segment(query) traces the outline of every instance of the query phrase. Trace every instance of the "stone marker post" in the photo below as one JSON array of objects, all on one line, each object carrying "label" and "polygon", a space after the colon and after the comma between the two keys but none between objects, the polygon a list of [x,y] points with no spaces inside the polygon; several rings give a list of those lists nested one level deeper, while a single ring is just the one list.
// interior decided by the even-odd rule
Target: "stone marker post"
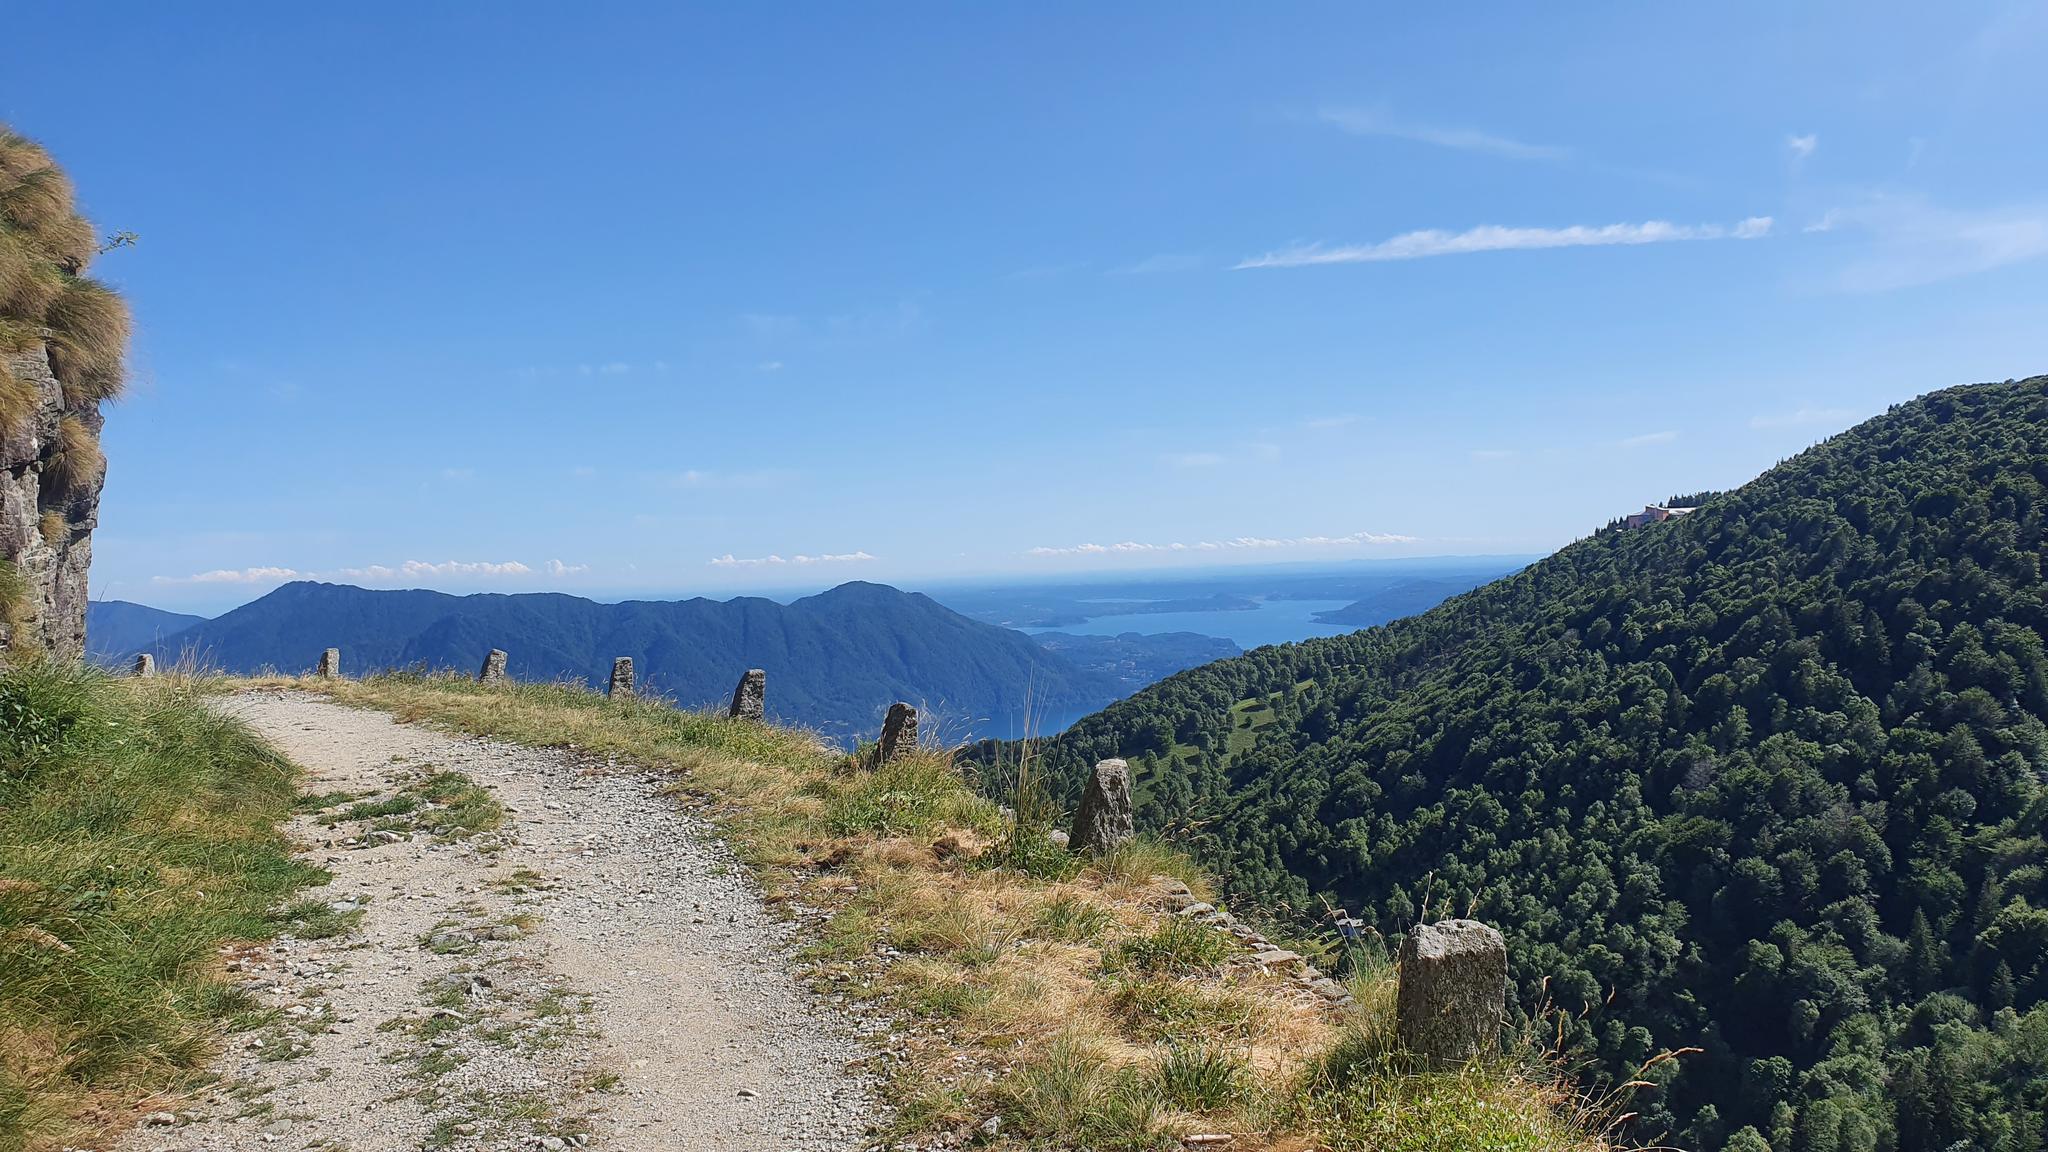
[{"label": "stone marker post", "polygon": [[1095,854],[1105,853],[1134,838],[1134,815],[1127,764],[1123,759],[1107,759],[1097,763],[1086,784],[1069,842],[1074,851]]},{"label": "stone marker post", "polygon": [[891,762],[915,750],[918,737],[918,714],[915,708],[903,701],[891,705],[886,715],[876,759],[877,766]]},{"label": "stone marker post", "polygon": [[1507,958],[1504,940],[1498,931],[1476,920],[1454,919],[1414,927],[1400,948],[1396,1016],[1399,1045],[1427,1067],[1455,1066],[1496,1049],[1506,1008]]},{"label": "stone marker post", "polygon": [[736,687],[729,709],[729,718],[759,721],[765,719],[765,688],[766,674],[764,669],[750,669],[742,677]]},{"label": "stone marker post", "polygon": [[607,692],[608,696],[633,696],[635,691],[635,678],[632,658],[622,656],[614,659]]},{"label": "stone marker post", "polygon": [[506,677],[507,652],[492,648],[486,656],[477,678],[480,684],[495,684],[504,681]]},{"label": "stone marker post", "polygon": [[135,659],[134,670],[134,676],[141,678],[149,678],[155,676],[155,661],[152,653],[144,652],[137,655]]},{"label": "stone marker post", "polygon": [[340,675],[340,649],[331,647],[324,650],[319,660],[316,670],[316,676],[322,679],[337,679]]}]

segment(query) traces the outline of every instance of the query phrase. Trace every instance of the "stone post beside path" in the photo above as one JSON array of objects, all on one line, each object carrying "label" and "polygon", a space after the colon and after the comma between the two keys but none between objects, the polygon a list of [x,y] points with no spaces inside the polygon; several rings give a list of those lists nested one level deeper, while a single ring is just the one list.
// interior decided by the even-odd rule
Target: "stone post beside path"
[{"label": "stone post beside path", "polygon": [[480,684],[495,684],[503,682],[506,678],[507,653],[503,650],[493,649],[486,656],[477,678]]},{"label": "stone post beside path", "polygon": [[1069,840],[1073,851],[1099,855],[1111,851],[1135,836],[1134,814],[1127,763],[1121,759],[1107,759],[1097,763],[1087,781]]},{"label": "stone post beside path", "polygon": [[749,669],[737,683],[727,717],[734,719],[760,721],[765,718],[765,692],[766,674],[764,669]]},{"label": "stone post beside path", "polygon": [[340,677],[340,649],[331,647],[324,650],[319,660],[315,674],[319,679],[335,679]]},{"label": "stone post beside path", "polygon": [[891,705],[886,715],[876,756],[877,766],[889,763],[915,750],[918,739],[918,711],[906,702],[898,702]]},{"label": "stone post beside path", "polygon": [[623,656],[614,659],[607,691],[607,696],[621,696],[630,697],[635,694],[635,678],[632,658]]},{"label": "stone post beside path", "polygon": [[134,675],[139,678],[149,678],[155,676],[155,661],[153,653],[143,652],[136,656],[134,666]]},{"label": "stone post beside path", "polygon": [[1400,947],[1396,1014],[1399,1045],[1427,1068],[1453,1067],[1496,1051],[1505,1014],[1508,973],[1506,947],[1500,932],[1475,920],[1455,919],[1415,926]]}]

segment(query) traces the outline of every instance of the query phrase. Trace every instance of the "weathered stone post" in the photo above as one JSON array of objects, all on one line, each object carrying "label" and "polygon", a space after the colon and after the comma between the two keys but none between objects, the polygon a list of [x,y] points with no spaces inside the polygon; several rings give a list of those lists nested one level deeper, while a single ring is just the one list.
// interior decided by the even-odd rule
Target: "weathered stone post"
[{"label": "weathered stone post", "polygon": [[903,701],[891,705],[886,715],[876,759],[877,766],[889,763],[915,750],[918,737],[918,714],[915,708]]},{"label": "weathered stone post", "polygon": [[139,678],[149,678],[155,676],[155,661],[153,653],[143,652],[136,656],[134,666],[134,675]]},{"label": "weathered stone post", "polygon": [[477,678],[480,684],[495,684],[504,681],[506,677],[507,654],[504,650],[492,649],[487,654]]},{"label": "weathered stone post", "polygon": [[1400,948],[1396,1016],[1399,1045],[1427,1067],[1455,1066],[1495,1050],[1506,1010],[1507,954],[1501,933],[1477,920],[1454,919],[1414,927]]},{"label": "weathered stone post", "polygon": [[728,718],[759,721],[765,718],[765,690],[766,674],[764,669],[750,669],[742,677],[736,687],[729,709]]},{"label": "weathered stone post", "polygon": [[608,696],[633,696],[635,692],[635,678],[632,658],[622,656],[614,659],[607,692]]},{"label": "weathered stone post", "polygon": [[1074,851],[1095,854],[1105,853],[1132,839],[1135,835],[1133,806],[1127,764],[1123,759],[1107,759],[1097,763],[1086,784],[1069,842]]},{"label": "weathered stone post", "polygon": [[337,679],[340,675],[340,649],[331,647],[324,650],[319,660],[315,673],[318,678],[325,679]]}]

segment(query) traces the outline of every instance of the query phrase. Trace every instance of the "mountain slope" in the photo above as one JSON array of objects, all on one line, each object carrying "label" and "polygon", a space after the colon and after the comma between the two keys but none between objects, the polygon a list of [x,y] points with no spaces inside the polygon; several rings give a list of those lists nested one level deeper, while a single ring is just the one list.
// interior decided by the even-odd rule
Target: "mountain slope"
[{"label": "mountain slope", "polygon": [[86,657],[96,663],[111,663],[204,622],[204,617],[172,612],[126,601],[102,600],[89,602],[86,612]]},{"label": "mountain slope", "polygon": [[1069,781],[1097,757],[1138,759],[1148,819],[1184,828],[1242,898],[1313,917],[1324,893],[1392,935],[1423,915],[1468,909],[1506,930],[1524,1003],[1548,996],[1580,1018],[1567,1039],[1617,1075],[1664,1047],[1705,1049],[1654,1073],[1670,1081],[1647,1113],[1687,1147],[1790,1150],[2040,1148],[2048,1099],[2048,678],[2042,574],[2048,490],[2048,377],[1935,392],[1832,439],[1676,521],[1600,534],[1422,615],[1349,636],[1266,649],[1175,676],[1076,725],[1047,751],[1055,777]]},{"label": "mountain slope", "polygon": [[642,685],[687,705],[724,703],[745,668],[768,670],[770,715],[842,737],[875,730],[888,703],[901,699],[926,705],[952,734],[1021,732],[1029,707],[1054,724],[1118,698],[1123,690],[1110,675],[1078,668],[1020,633],[968,620],[922,595],[856,582],[786,605],[759,598],[604,604],[562,594],[454,596],[425,590],[389,591],[299,581],[153,645],[168,657],[189,649],[224,671],[301,670],[327,646],[341,647],[345,673],[418,665],[473,670],[493,646],[508,651],[510,672],[519,679],[601,682],[615,656],[633,656]]}]

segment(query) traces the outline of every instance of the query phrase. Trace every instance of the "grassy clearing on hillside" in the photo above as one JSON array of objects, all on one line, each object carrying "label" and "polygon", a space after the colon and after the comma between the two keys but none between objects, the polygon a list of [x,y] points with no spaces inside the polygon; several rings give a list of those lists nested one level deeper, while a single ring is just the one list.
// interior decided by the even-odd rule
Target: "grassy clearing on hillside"
[{"label": "grassy clearing on hillside", "polygon": [[[1142,841],[1100,861],[1048,860],[1040,845],[1014,846],[1004,813],[969,787],[947,756],[930,750],[872,772],[799,732],[674,709],[655,699],[610,699],[568,684],[478,685],[466,677],[393,674],[360,681],[285,681],[342,701],[457,730],[676,771],[679,791],[706,804],[771,899],[829,910],[804,955],[818,988],[875,1001],[903,1021],[879,1062],[898,1112],[891,1138],[970,1138],[997,1148],[1138,1150],[1178,1148],[1190,1133],[1231,1133],[1233,1149],[1362,1148],[1587,1152],[1603,1149],[1604,1120],[1585,1114],[1537,1059],[1428,1077],[1407,1073],[1391,1049],[1392,980],[1383,967],[1359,978],[1357,1008],[1342,1016],[1251,961],[1220,933],[1164,914],[1160,899],[1174,875],[1207,897],[1205,881],[1182,854]],[[978,1129],[998,1117],[998,1136]]]},{"label": "grassy clearing on hillside", "polygon": [[324,873],[294,860],[276,826],[293,808],[291,767],[240,725],[206,710],[190,683],[118,680],[88,669],[33,665],[0,669],[0,1149],[59,1147],[121,1125],[129,1100],[171,1087],[210,1055],[216,1021],[246,1006],[241,994],[222,979],[219,950],[225,942],[266,939],[279,927],[271,912],[295,888],[324,880]]}]

